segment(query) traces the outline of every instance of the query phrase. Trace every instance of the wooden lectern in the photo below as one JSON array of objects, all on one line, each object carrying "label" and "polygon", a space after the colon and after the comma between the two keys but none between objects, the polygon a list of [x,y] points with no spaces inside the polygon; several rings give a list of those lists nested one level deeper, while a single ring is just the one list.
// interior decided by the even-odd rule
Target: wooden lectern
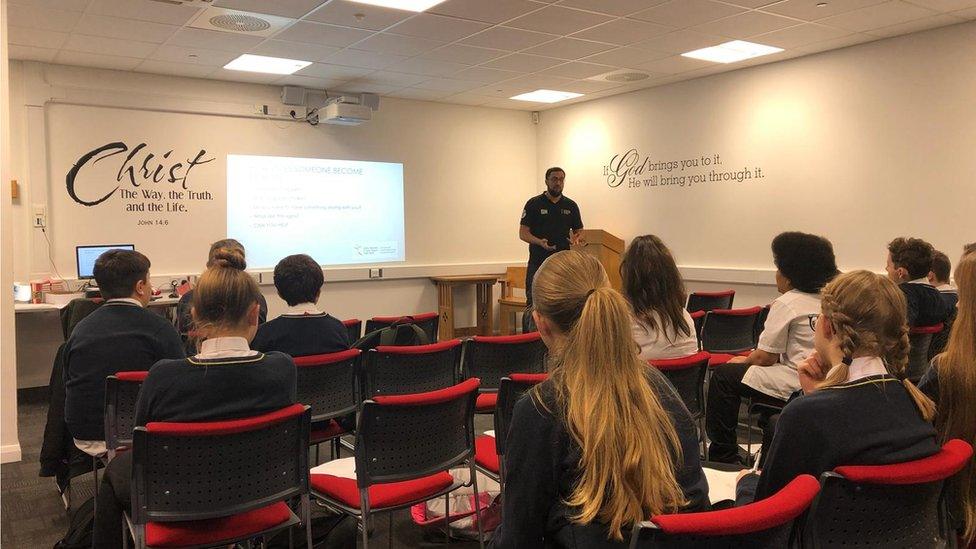
[{"label": "wooden lectern", "polygon": [[624,252],[624,241],[617,237],[601,229],[583,229],[581,233],[583,244],[573,248],[596,257],[606,271],[612,287],[619,291],[622,287],[620,272],[621,259]]}]

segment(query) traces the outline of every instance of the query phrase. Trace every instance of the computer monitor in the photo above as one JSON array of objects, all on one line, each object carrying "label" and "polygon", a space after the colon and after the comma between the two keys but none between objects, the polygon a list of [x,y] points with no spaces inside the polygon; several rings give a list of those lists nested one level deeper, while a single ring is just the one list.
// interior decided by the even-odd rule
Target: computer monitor
[{"label": "computer monitor", "polygon": [[76,258],[78,279],[94,279],[93,271],[95,263],[100,255],[109,250],[118,249],[131,251],[136,249],[133,244],[118,244],[114,245],[100,245],[76,246]]}]

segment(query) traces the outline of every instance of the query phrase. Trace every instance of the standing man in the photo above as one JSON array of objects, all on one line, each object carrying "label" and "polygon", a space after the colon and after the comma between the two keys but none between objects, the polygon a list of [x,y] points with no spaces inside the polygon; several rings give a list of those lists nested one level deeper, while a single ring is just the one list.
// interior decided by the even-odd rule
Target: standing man
[{"label": "standing man", "polygon": [[526,276],[526,288],[527,304],[530,308],[532,304],[532,278],[544,260],[558,251],[566,250],[580,242],[580,232],[583,226],[578,205],[572,200],[562,194],[566,175],[564,170],[558,167],[551,167],[545,173],[546,192],[528,200],[522,212],[519,235],[520,239],[529,244],[529,257]]}]

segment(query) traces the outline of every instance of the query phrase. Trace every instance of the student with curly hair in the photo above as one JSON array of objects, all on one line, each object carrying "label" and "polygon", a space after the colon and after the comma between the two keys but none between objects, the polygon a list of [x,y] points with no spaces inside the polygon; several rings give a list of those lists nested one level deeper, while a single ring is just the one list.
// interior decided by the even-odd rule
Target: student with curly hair
[{"label": "student with curly hair", "polygon": [[710,461],[725,462],[740,461],[735,431],[741,399],[748,396],[757,401],[783,406],[793,392],[799,389],[796,372],[797,364],[813,350],[813,333],[806,316],[820,312],[820,289],[838,273],[831,243],[824,237],[798,232],[785,232],[774,238],[771,245],[776,272],[776,287],[782,295],[772,302],[757,348],[747,357],[736,357],[728,363],[715,368],[709,385],[706,410],[706,430],[711,443],[708,456]]},{"label": "student with curly hair", "polygon": [[889,243],[886,270],[890,279],[899,285],[907,299],[907,319],[910,327],[936,325],[945,322],[948,316],[948,310],[938,290],[929,284],[928,276],[932,263],[934,248],[923,239],[898,237]]},{"label": "student with curly hair", "polygon": [[934,403],[906,378],[909,347],[905,299],[895,284],[883,276],[862,270],[840,275],[822,290],[822,313],[818,316],[811,315],[807,321],[815,328],[815,351],[799,365],[798,374],[804,394],[792,400],[782,411],[760,476],[747,475],[738,483],[737,500],[741,503],[771,496],[800,474],[818,475],[841,465],[881,465],[920,459],[937,453],[939,449],[931,422],[935,413]]}]

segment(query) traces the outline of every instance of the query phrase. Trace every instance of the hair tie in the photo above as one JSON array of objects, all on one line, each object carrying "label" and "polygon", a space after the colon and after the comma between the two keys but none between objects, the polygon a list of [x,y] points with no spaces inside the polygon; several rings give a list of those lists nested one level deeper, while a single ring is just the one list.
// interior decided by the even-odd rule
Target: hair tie
[{"label": "hair tie", "polygon": [[585,297],[585,299],[588,299],[596,290],[596,288],[593,288],[588,291]]}]

